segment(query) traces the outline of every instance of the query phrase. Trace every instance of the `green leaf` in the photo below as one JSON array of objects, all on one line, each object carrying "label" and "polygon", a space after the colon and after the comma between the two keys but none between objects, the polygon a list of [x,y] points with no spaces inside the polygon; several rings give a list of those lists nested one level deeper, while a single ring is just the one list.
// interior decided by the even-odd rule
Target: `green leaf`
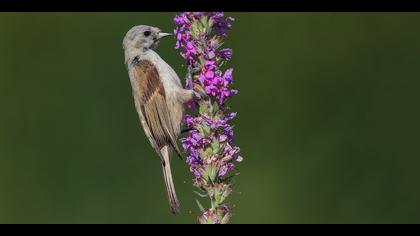
[{"label": "green leaf", "polygon": [[214,115],[214,119],[220,120],[223,119],[223,114],[220,112],[216,112]]},{"label": "green leaf", "polygon": [[196,47],[197,53],[200,54],[203,52],[202,48],[200,47]]},{"label": "green leaf", "polygon": [[207,30],[208,24],[207,16],[203,15],[200,19],[200,22],[205,30],[206,28]]},{"label": "green leaf", "polygon": [[222,61],[219,65],[219,67],[221,67],[225,64],[227,63],[224,61]]},{"label": "green leaf", "polygon": [[208,106],[208,110],[210,114],[213,114],[213,107],[210,103]]},{"label": "green leaf", "polygon": [[208,35],[210,35],[212,33],[213,27],[213,26],[215,22],[213,19],[209,19],[207,24],[206,33]]},{"label": "green leaf", "polygon": [[214,102],[213,107],[213,113],[217,113],[219,110],[219,106],[217,102]]},{"label": "green leaf", "polygon": [[204,159],[211,157],[213,155],[213,151],[211,147],[208,147],[204,150],[200,150],[200,151],[199,155],[202,160],[206,160]]},{"label": "green leaf", "polygon": [[192,191],[199,196],[205,198],[203,197],[208,197],[208,194],[206,193],[201,193],[196,191]]},{"label": "green leaf", "polygon": [[209,173],[207,169],[203,169],[205,170],[201,172],[201,175],[204,180],[208,180],[209,178]]},{"label": "green leaf", "polygon": [[210,163],[202,172],[202,176],[206,181],[207,179],[210,183],[214,183],[216,179],[218,171],[217,167],[211,164]]},{"label": "green leaf", "polygon": [[205,209],[199,201],[198,199],[195,199],[198,206],[201,212],[204,213],[205,211]]},{"label": "green leaf", "polygon": [[194,38],[198,38],[200,29],[199,28],[198,22],[194,22],[191,26],[191,34],[193,37]]},{"label": "green leaf", "polygon": [[205,133],[202,125],[198,125],[194,128],[196,128],[204,138],[205,134]]},{"label": "green leaf", "polygon": [[210,18],[208,21],[208,27],[211,28],[212,28],[215,22],[214,20]]},{"label": "green leaf", "polygon": [[211,147],[208,147],[204,152],[205,157],[210,157],[213,153],[213,151]]},{"label": "green leaf", "polygon": [[208,113],[208,109],[206,103],[203,101],[202,100],[199,104],[199,113],[203,115],[203,114],[207,114]]},{"label": "green leaf", "polygon": [[199,108],[199,112],[202,116],[203,115],[207,113],[207,109],[206,106],[200,106]]},{"label": "green leaf", "polygon": [[210,127],[206,125],[202,125],[204,133],[204,137],[208,137],[206,136],[210,135],[211,131]]},{"label": "green leaf", "polygon": [[217,168],[215,166],[211,165],[207,167],[209,168],[208,176],[210,180],[210,181],[214,183],[217,176]]},{"label": "green leaf", "polygon": [[204,65],[205,61],[204,57],[200,56],[202,57],[199,57],[199,60],[202,68]]},{"label": "green leaf", "polygon": [[217,50],[219,48],[225,43],[220,41],[222,40],[219,40],[220,43],[216,45],[215,49]]},{"label": "green leaf", "polygon": [[207,155],[205,151],[201,150],[200,151],[199,156],[203,161],[207,156]]},{"label": "green leaf", "polygon": [[222,219],[220,223],[223,224],[228,224],[231,217],[232,216],[231,213],[230,214],[229,212],[225,214]]},{"label": "green leaf", "polygon": [[214,201],[215,199],[214,205],[217,206],[218,206],[223,202],[222,197],[222,193],[218,190],[216,190],[214,194]]},{"label": "green leaf", "polygon": [[218,154],[220,150],[220,144],[217,139],[213,139],[211,145],[214,154]]}]

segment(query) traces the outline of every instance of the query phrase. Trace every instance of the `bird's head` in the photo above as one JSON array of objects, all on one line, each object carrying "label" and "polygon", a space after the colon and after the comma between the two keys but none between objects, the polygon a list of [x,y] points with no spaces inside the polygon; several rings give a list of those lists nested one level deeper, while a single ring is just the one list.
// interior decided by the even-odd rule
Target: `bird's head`
[{"label": "bird's head", "polygon": [[159,28],[150,26],[143,25],[139,25],[133,27],[129,30],[124,38],[123,43],[123,48],[126,50],[134,50],[139,49],[144,51],[155,48],[159,42],[160,39],[173,34],[168,33],[163,33]]}]

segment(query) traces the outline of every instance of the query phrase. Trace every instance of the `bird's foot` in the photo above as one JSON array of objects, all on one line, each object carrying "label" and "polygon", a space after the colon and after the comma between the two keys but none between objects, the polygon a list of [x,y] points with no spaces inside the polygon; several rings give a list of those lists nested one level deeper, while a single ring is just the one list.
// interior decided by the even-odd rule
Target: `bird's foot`
[{"label": "bird's foot", "polygon": [[202,97],[203,97],[203,98],[207,96],[207,95],[204,89],[201,85],[197,83],[193,83],[193,91],[197,93]]},{"label": "bird's foot", "polygon": [[195,73],[196,74],[201,71],[201,67],[197,67],[193,68],[190,66],[188,66],[187,71],[186,77],[185,78],[192,83]]}]

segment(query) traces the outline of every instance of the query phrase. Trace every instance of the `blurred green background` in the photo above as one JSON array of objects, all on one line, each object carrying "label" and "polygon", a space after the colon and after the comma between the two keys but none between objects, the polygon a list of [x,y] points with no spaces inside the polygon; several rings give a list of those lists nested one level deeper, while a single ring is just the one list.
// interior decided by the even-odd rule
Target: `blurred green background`
[{"label": "blurred green background", "polygon": [[[420,223],[419,94],[420,62],[420,14],[410,13],[228,13],[237,19],[225,45],[234,49],[233,65],[236,87],[241,91],[230,103],[239,114],[235,120],[236,143],[241,147],[245,161],[239,165],[240,174],[236,179],[236,191],[229,201],[235,205],[232,223]],[[127,72],[123,62],[122,40],[128,29],[137,24],[155,25],[166,31],[173,31],[173,13],[0,13],[0,223],[194,223],[198,211],[187,165],[177,159],[172,162],[175,182],[182,207],[182,214],[174,217],[169,212],[159,162],[143,133],[135,111]],[[165,39],[156,50],[183,77],[185,69],[181,66],[184,62],[174,48],[175,39]]]}]

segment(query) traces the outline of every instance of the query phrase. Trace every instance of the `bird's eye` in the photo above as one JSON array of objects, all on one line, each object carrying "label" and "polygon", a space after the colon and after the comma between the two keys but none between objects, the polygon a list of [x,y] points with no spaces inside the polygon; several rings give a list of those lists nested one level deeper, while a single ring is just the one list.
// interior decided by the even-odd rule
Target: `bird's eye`
[{"label": "bird's eye", "polygon": [[144,37],[145,35],[146,37],[150,35],[152,33],[149,31],[144,31],[143,35],[144,33]]}]

